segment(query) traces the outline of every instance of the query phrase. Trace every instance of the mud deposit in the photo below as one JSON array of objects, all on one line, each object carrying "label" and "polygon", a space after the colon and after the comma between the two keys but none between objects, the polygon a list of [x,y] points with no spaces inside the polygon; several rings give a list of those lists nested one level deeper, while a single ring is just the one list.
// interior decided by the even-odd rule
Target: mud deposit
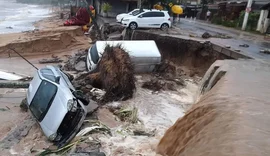
[{"label": "mud deposit", "polygon": [[[14,37],[14,39],[9,42],[5,41],[4,35],[0,37],[0,41],[2,42],[0,45],[0,56],[3,57],[8,57],[19,56],[10,49],[12,49],[16,50],[18,52],[22,55],[24,56],[44,54],[50,54],[58,50],[68,49],[67,48],[71,49],[77,46],[85,44],[87,40],[83,35],[82,30],[78,27],[72,27],[70,28],[60,28],[55,30],[26,32],[26,33],[17,34],[18,38]],[[6,34],[7,39],[8,37],[13,38],[10,34]]]},{"label": "mud deposit", "polygon": [[253,60],[245,61],[225,60],[227,61],[218,61],[210,67],[203,80],[201,91],[203,94],[197,103],[188,111],[184,117],[179,119],[172,127],[168,129],[164,136],[159,143],[157,151],[163,155],[177,156],[181,155],[204,156],[214,156],[243,155],[247,156],[260,155],[268,156],[270,151],[269,148],[270,143],[269,138],[269,113],[270,108],[268,96],[270,92],[270,83],[268,78],[270,71],[269,65],[260,63]]}]

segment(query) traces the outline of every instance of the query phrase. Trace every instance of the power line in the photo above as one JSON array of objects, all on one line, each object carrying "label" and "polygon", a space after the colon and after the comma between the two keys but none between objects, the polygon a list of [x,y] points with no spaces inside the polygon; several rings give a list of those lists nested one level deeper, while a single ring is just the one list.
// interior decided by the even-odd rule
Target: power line
[{"label": "power line", "polygon": [[9,49],[16,53],[17,54],[26,61],[37,70],[39,69],[35,66],[29,61],[20,54],[19,55],[19,51],[18,53],[15,49],[8,47],[8,49]]}]

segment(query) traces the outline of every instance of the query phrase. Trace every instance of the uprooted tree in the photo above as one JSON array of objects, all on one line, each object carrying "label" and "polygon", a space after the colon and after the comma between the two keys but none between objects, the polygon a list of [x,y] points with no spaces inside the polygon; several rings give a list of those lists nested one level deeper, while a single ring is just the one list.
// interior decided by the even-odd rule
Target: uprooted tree
[{"label": "uprooted tree", "polygon": [[120,45],[114,46],[106,45],[104,52],[98,65],[98,72],[91,74],[80,76],[77,80],[90,85],[94,86],[98,86],[105,90],[106,92],[101,101],[103,103],[109,102],[113,101],[126,100],[133,97],[133,94],[136,88],[135,84],[134,69],[133,64],[132,66],[131,60],[128,53]]}]

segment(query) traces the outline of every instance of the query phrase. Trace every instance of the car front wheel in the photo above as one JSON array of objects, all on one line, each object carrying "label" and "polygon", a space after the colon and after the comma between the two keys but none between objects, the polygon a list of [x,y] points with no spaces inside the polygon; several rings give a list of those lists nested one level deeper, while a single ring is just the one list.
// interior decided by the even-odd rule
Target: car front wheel
[{"label": "car front wheel", "polygon": [[161,30],[167,30],[169,27],[170,26],[166,23],[163,23],[161,26]]},{"label": "car front wheel", "polygon": [[137,27],[137,23],[133,22],[132,21],[129,25],[129,28],[133,30],[135,30]]}]

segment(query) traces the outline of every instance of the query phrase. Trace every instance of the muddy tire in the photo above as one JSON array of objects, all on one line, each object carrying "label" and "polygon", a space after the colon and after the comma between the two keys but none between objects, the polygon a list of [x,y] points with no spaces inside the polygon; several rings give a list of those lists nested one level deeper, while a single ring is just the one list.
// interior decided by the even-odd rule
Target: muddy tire
[{"label": "muddy tire", "polygon": [[138,26],[136,22],[132,22],[129,24],[129,28],[132,30],[138,29],[137,28]]},{"label": "muddy tire", "polygon": [[168,30],[169,28],[169,24],[165,23],[163,23],[160,28],[162,30]]}]

